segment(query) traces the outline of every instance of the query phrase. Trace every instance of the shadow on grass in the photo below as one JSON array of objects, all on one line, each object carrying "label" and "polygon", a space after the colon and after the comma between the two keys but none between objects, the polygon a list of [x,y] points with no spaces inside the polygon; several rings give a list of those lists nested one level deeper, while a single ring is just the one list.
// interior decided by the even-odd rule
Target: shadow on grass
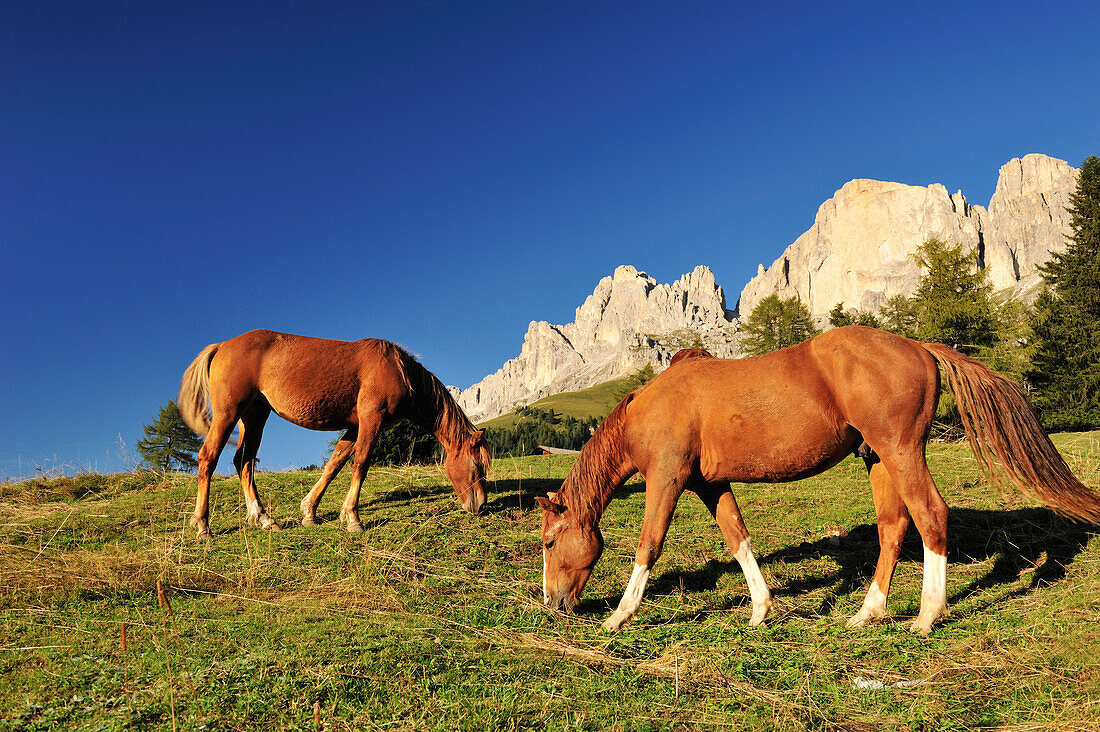
[{"label": "shadow on grass", "polygon": [[[953,566],[994,561],[990,570],[947,598],[950,605],[1018,581],[1022,574],[1034,572],[1028,583],[1005,594],[991,594],[961,614],[953,611],[944,623],[979,612],[1008,598],[1022,596],[1065,577],[1067,566],[1078,556],[1098,529],[1061,518],[1044,508],[1029,508],[1006,511],[994,511],[959,508],[950,511],[948,523],[948,574]],[[837,570],[792,580],[772,591],[775,596],[795,597],[820,589],[829,589],[828,595],[815,611],[802,610],[795,615],[825,614],[832,610],[838,598],[854,592],[863,593],[872,577],[878,555],[877,525],[861,524],[836,543],[828,538],[797,544],[760,557],[758,564],[793,564],[829,556],[841,566]],[[696,570],[667,572],[652,580],[648,594],[652,596],[715,590],[720,577],[728,573],[740,573],[738,562],[712,559]],[[923,562],[923,546],[918,532],[911,526],[902,545],[901,560]],[[602,613],[617,603],[618,597],[588,599],[578,606],[579,613]],[[723,607],[707,608],[709,612],[749,605],[747,590],[744,595],[724,602]]]},{"label": "shadow on grass", "polygon": [[[562,480],[554,478],[530,478],[526,479],[511,479],[494,481],[489,490],[489,498],[481,513],[497,513],[507,510],[518,510],[530,511],[538,508],[534,499],[538,497],[546,497],[548,493],[558,492],[562,485]],[[645,483],[633,483],[622,486],[613,497],[619,499],[629,495],[645,491]]]},{"label": "shadow on grass", "polygon": [[368,500],[360,499],[360,511],[365,507],[380,505],[406,505],[419,502],[431,498],[437,498],[449,494],[454,495],[454,488],[448,483],[438,485],[396,488],[373,496]]}]

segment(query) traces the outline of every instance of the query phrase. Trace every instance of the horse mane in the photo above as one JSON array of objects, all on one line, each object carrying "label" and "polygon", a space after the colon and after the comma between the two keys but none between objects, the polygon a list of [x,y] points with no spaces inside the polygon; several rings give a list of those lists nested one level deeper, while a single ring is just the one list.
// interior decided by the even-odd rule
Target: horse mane
[{"label": "horse mane", "polygon": [[477,430],[444,384],[401,346],[383,341],[393,351],[389,355],[394,359],[411,396],[412,413],[411,417],[415,422],[441,439],[445,447],[459,444]]},{"label": "horse mane", "polygon": [[556,500],[576,512],[579,522],[594,525],[598,524],[614,492],[635,470],[623,446],[627,406],[642,389],[638,389],[626,395],[607,416],[584,446],[564,482]]}]

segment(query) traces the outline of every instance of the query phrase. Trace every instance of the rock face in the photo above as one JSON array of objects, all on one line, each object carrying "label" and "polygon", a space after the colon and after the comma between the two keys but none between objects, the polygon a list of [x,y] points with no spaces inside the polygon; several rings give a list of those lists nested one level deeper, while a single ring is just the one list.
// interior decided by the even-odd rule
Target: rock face
[{"label": "rock face", "polygon": [[921,243],[933,237],[977,251],[995,289],[1024,297],[1033,292],[1040,279],[1035,268],[1047,260],[1052,252],[1064,249],[1070,218],[1064,210],[1075,187],[1077,171],[1066,162],[1033,153],[1003,165],[989,209],[969,204],[961,191],[951,196],[940,183],[924,187],[867,180],[850,181],[820,207],[812,227],[795,241],[767,270],[760,266],[757,275],[742,289],[737,312],[745,317],[762,298],[776,292],[780,297],[798,296],[816,316],[824,315],[838,302],[865,310],[878,310],[892,295],[912,295],[922,273],[910,257]]},{"label": "rock face", "polygon": [[541,321],[530,323],[520,355],[506,362],[498,371],[458,394],[459,403],[474,422],[486,420],[548,395],[583,388],[631,373],[647,362],[662,367],[676,350],[676,331],[698,332],[715,354],[730,356],[736,355],[736,325],[731,312],[726,309],[724,294],[710,269],[701,265],[672,284],[659,284],[652,278],[631,266],[618,266],[612,276],[603,278],[592,293],[576,311],[575,322],[560,326]]},{"label": "rock face", "polygon": [[1061,160],[1033,153],[1007,162],[1002,168],[988,209],[968,203],[961,190],[952,196],[940,183],[924,187],[862,179],[849,181],[819,208],[814,224],[767,269],[762,266],[741,292],[736,314],[726,310],[724,294],[708,268],[701,266],[672,284],[662,284],[631,266],[618,267],[612,277],[605,277],[576,312],[575,322],[564,325],[531,322],[520,354],[480,382],[458,393],[459,402],[475,422],[489,419],[551,394],[582,388],[630,373],[647,362],[663,369],[674,352],[685,344],[670,335],[687,330],[700,334],[713,354],[730,358],[739,355],[738,316],[747,316],[761,299],[775,293],[782,297],[798,296],[821,322],[838,301],[848,307],[876,312],[892,295],[912,295],[922,274],[911,257],[919,245],[933,237],[975,250],[996,291],[1023,297],[1033,296],[1041,280],[1036,268],[1065,247],[1065,235],[1069,233],[1069,198],[1076,186],[1077,171]]},{"label": "rock face", "polygon": [[995,288],[1012,288],[1016,294],[1026,296],[1036,291],[1042,282],[1037,267],[1049,260],[1052,253],[1064,251],[1066,244],[1066,235],[1071,233],[1069,208],[1071,194],[1075,191],[1078,172],[1064,161],[1037,154],[1032,154],[1008,162],[1001,168],[996,189],[988,207],[988,222],[983,231],[990,277]]}]

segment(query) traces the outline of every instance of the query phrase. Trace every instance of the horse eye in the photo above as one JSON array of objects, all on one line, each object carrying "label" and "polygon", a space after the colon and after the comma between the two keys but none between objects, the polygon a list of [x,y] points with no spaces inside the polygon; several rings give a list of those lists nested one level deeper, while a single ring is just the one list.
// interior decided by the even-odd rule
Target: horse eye
[{"label": "horse eye", "polygon": [[544,549],[548,550],[552,548],[556,541],[556,539],[552,539],[544,545]]}]

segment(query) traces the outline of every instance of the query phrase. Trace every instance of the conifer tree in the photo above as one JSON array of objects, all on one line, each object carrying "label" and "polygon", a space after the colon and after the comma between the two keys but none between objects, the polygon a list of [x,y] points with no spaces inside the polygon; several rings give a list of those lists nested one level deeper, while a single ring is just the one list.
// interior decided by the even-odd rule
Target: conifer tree
[{"label": "conifer tree", "polygon": [[964,352],[973,354],[981,348],[992,346],[996,339],[997,323],[995,308],[991,298],[992,286],[988,283],[985,270],[978,268],[977,253],[965,254],[962,244],[952,245],[934,238],[921,245],[912,258],[925,270],[913,299],[918,318],[916,336],[921,340],[943,343]]},{"label": "conifer tree", "polygon": [[189,471],[197,467],[196,455],[205,440],[198,436],[185,424],[175,402],[170,401],[160,409],[154,422],[143,425],[145,438],[136,442],[136,448],[145,467],[164,472],[175,469]]},{"label": "conifer tree", "polygon": [[919,322],[919,313],[915,302],[901,294],[889,298],[880,312],[883,329],[908,338],[916,338]]},{"label": "conifer tree", "polygon": [[743,329],[744,335],[741,345],[743,350],[750,355],[759,355],[800,343],[820,333],[814,325],[808,308],[795,296],[781,300],[777,295],[772,294],[762,300],[756,305],[746,321]]},{"label": "conifer tree", "polygon": [[1065,252],[1053,254],[1051,261],[1039,269],[1047,287],[1035,303],[1031,324],[1035,339],[1035,350],[1031,368],[1026,374],[1033,402],[1039,411],[1045,427],[1052,430],[1080,430],[1100,428],[1100,158],[1091,155],[1083,161],[1069,210],[1072,230]]},{"label": "conifer tree", "polygon": [[838,302],[832,309],[829,314],[829,324],[836,328],[842,327],[853,324],[854,320],[852,316],[844,309],[843,302]]},{"label": "conifer tree", "polygon": [[848,311],[844,309],[843,302],[838,302],[832,309],[829,314],[829,324],[837,328],[849,325],[859,325],[877,328],[882,328],[882,323],[877,316],[870,312],[861,310],[856,310],[854,315]]}]

